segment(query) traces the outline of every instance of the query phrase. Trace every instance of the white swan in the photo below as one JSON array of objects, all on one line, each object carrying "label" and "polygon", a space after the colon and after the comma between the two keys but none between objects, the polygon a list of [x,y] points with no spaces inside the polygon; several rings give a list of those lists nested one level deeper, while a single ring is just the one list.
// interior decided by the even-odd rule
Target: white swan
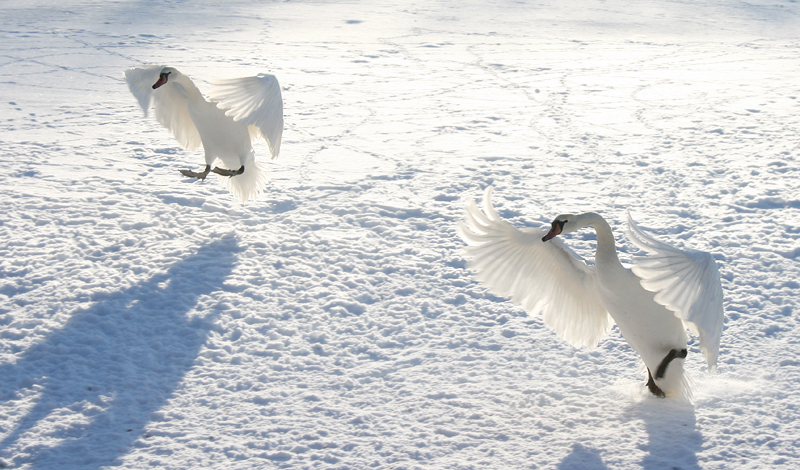
[{"label": "white swan", "polygon": [[[635,258],[632,269],[625,268],[618,259],[614,237],[608,223],[597,213],[565,214],[555,218],[548,232],[532,229],[518,230],[499,217],[491,202],[492,190],[490,186],[484,194],[484,213],[471,200],[468,205],[466,222],[459,222],[458,233],[468,245],[467,252],[472,258],[469,266],[478,271],[477,278],[498,295],[509,297],[528,311],[542,314],[544,323],[573,345],[593,347],[605,336],[615,321],[629,345],[641,356],[648,373],[647,386],[654,395],[691,398],[689,381],[684,372],[683,360],[686,356],[687,328],[697,335],[710,370],[715,370],[723,321],[722,289],[718,269],[712,256],[705,252],[680,250],[657,240],[641,231],[628,214],[628,239],[651,256]],[[593,226],[597,235],[595,264],[591,267],[554,237],[584,228]]]},{"label": "white swan", "polygon": [[[151,65],[126,70],[125,77],[131,92],[136,97],[146,116],[150,107],[154,107],[156,119],[169,130],[183,147],[191,151],[203,144],[206,166],[202,173],[181,169],[181,174],[203,180],[210,171],[227,177],[226,186],[231,193],[245,203],[254,198],[264,189],[268,180],[265,168],[256,160],[251,141],[262,135],[267,141],[273,158],[278,157],[283,129],[283,106],[280,87],[274,75],[260,74],[256,76],[215,82],[207,101],[192,81],[174,68],[157,65]],[[225,168],[210,168],[217,158],[222,161]]]}]

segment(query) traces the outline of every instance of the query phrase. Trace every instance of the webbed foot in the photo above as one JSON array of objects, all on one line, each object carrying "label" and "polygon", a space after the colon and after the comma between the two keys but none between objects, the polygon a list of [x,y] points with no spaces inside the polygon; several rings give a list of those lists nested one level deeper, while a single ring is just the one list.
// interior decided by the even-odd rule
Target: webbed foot
[{"label": "webbed foot", "polygon": [[211,170],[213,172],[220,175],[224,176],[228,176],[230,177],[242,174],[244,171],[244,166],[240,166],[242,167],[237,170],[233,170],[216,167]]},{"label": "webbed foot", "polygon": [[656,384],[648,368],[648,380],[646,385],[651,393],[656,396],[660,398],[665,398],[665,393]]},{"label": "webbed foot", "polygon": [[179,170],[181,174],[182,174],[188,177],[199,178],[197,179],[204,180],[211,169],[210,165],[206,165],[204,171],[200,172],[196,172],[189,170]]}]

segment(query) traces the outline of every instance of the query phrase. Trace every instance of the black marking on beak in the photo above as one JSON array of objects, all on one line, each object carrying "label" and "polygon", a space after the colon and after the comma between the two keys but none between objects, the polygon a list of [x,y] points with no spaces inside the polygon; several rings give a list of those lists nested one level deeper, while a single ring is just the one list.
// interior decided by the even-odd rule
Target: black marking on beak
[{"label": "black marking on beak", "polygon": [[543,243],[553,238],[561,233],[564,225],[566,221],[562,220],[554,220],[551,225],[551,229],[542,239]]},{"label": "black marking on beak", "polygon": [[167,83],[168,79],[168,77],[171,72],[166,72],[168,73],[161,73],[159,78],[157,82],[151,87],[154,89],[156,89],[163,85]]}]

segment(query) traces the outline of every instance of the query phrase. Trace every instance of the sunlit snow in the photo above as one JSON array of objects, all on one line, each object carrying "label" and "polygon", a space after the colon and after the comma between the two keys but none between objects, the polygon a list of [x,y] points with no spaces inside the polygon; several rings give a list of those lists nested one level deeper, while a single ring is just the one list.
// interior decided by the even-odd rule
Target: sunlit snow
[{"label": "sunlit snow", "polygon": [[[157,468],[178,469],[333,468],[338,469],[796,469],[800,464],[800,327],[797,314],[800,271],[800,3],[793,0],[491,1],[84,1],[4,0],[0,10],[0,201],[0,468],[43,469]],[[473,276],[455,228],[467,200],[478,199],[489,184],[496,188],[496,209],[518,227],[545,227],[560,212],[596,211],[612,222],[623,262],[638,251],[622,237],[627,208],[645,230],[679,245],[713,253],[723,279],[725,315],[717,373],[708,375],[697,340],[690,341],[686,368],[694,380],[694,403],[650,397],[638,359],[615,329],[593,350],[575,349],[513,303],[490,294]],[[228,193],[219,174],[197,182],[177,172],[201,164],[203,151],[187,152],[154,119],[146,119],[122,77],[125,69],[155,63],[177,67],[206,90],[204,79],[274,74],[281,83],[286,124],[279,158],[271,161],[265,141],[254,148],[272,177],[263,194],[245,207]],[[569,234],[568,244],[586,259],[594,254],[594,234],[588,231]]]}]

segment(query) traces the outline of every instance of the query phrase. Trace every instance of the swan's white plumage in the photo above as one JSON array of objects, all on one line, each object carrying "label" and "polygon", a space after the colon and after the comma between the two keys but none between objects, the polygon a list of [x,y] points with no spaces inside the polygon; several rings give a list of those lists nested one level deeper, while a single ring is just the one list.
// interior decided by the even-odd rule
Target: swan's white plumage
[{"label": "swan's white plumage", "polygon": [[248,126],[253,126],[257,136],[262,136],[268,141],[272,157],[276,158],[279,153],[284,122],[283,117],[283,103],[279,84],[275,76],[266,74],[260,74],[256,76],[237,79],[221,80],[213,82],[210,97],[217,105],[221,109],[225,110],[226,115]]},{"label": "swan's white plumage", "polygon": [[[710,368],[715,366],[722,325],[722,295],[718,272],[712,256],[705,253],[679,250],[645,234],[630,220],[630,239],[652,256],[636,260],[634,272],[619,263],[610,228],[598,214],[589,213],[571,217],[576,221],[570,230],[592,225],[598,233],[598,252],[595,266],[589,266],[556,238],[543,242],[544,230],[518,230],[499,217],[491,202],[492,187],[485,191],[483,213],[472,200],[467,206],[466,220],[458,224],[459,233],[466,243],[471,267],[477,271],[477,278],[498,295],[509,297],[531,313],[542,313],[544,323],[572,345],[594,347],[616,320],[622,334],[654,375],[663,357],[672,349],[685,349],[687,339],[684,323],[694,331],[699,331],[700,341]],[[691,397],[690,380],[684,372],[682,359],[673,359],[664,377],[654,380],[668,396]]]},{"label": "swan's white plumage", "polygon": [[252,171],[245,171],[243,174],[232,177],[227,177],[223,179],[224,185],[234,197],[245,203],[259,194],[269,181],[267,169],[263,163],[257,161],[253,161],[248,164],[253,167]]},{"label": "swan's white plumage", "polygon": [[[251,141],[263,137],[268,142],[273,159],[279,155],[283,126],[283,107],[280,87],[275,76],[263,74],[253,77],[220,81],[213,89],[210,101],[206,99],[190,79],[173,68],[155,65],[126,70],[125,77],[131,91],[147,116],[149,108],[154,108],[156,119],[169,130],[183,147],[191,151],[203,145],[206,163],[211,166],[217,158],[222,161],[222,167],[234,170],[244,166],[244,173],[226,179],[225,184],[232,194],[244,203],[256,197],[266,186],[268,179],[265,166],[256,163]],[[164,71],[169,71],[167,82],[156,89],[152,87]]]},{"label": "swan's white plumage", "polygon": [[477,278],[488,286],[499,296],[509,297],[528,311],[542,315],[543,321],[561,337],[575,346],[593,347],[609,332],[612,322],[598,294],[594,269],[565,249],[561,240],[552,240],[556,243],[542,243],[541,239],[546,232],[535,230],[520,231],[502,219],[491,204],[492,187],[489,187],[484,198],[484,214],[472,200],[467,207],[467,223],[460,222],[458,228],[463,239],[470,245],[466,251],[473,257],[469,265],[478,272]]},{"label": "swan's white plumage", "polygon": [[700,344],[710,370],[714,370],[716,366],[724,317],[723,310],[723,295],[718,268],[712,254],[693,250],[681,250],[658,240],[643,232],[636,224],[629,213],[627,236],[639,248],[649,253],[648,257],[635,257],[632,271],[641,278],[642,287],[656,293],[654,300],[674,312],[677,317],[684,320],[690,330],[700,338]]},{"label": "swan's white plumage", "polygon": [[182,147],[190,151],[194,151],[202,145],[201,137],[190,116],[188,103],[188,99],[177,81],[169,82],[155,91],[151,86],[158,80],[160,73],[165,67],[157,64],[138,68],[133,68],[125,71],[125,77],[131,92],[136,97],[146,116],[148,116],[149,110],[153,108],[156,120],[169,130]]},{"label": "swan's white plumage", "polygon": [[124,74],[127,83],[131,92],[138,101],[146,118],[150,112],[149,111],[153,104],[153,100],[152,85],[158,80],[162,66],[144,66],[146,67],[134,68],[126,70]]}]

